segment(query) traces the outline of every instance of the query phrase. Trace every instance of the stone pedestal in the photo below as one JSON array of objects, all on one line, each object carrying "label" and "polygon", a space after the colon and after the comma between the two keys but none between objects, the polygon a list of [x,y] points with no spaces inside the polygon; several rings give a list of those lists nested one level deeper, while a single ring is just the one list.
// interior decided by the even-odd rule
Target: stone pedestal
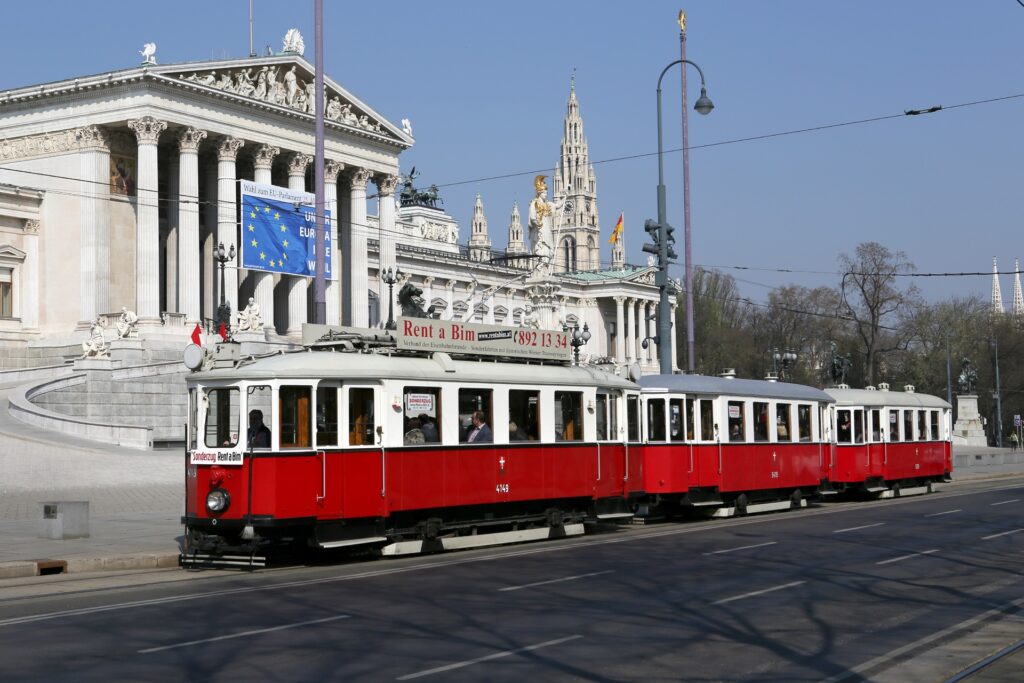
[{"label": "stone pedestal", "polygon": [[558,293],[561,287],[557,282],[539,277],[535,274],[526,281],[526,294],[539,322],[541,329],[554,330],[559,329],[558,318]]},{"label": "stone pedestal", "polygon": [[982,446],[988,446],[987,439],[978,409],[977,400],[977,395],[973,394],[957,395],[957,420],[954,426],[953,435],[953,443],[957,445]]},{"label": "stone pedestal", "polygon": [[138,338],[123,338],[115,339],[110,342],[109,351],[110,356],[116,360],[128,365],[141,364],[148,360],[144,348],[143,340]]}]

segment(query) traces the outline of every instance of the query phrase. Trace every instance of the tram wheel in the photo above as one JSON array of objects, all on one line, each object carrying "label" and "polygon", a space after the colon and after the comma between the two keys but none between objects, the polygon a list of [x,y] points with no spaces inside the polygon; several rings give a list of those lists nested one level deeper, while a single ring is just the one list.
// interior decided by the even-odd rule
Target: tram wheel
[{"label": "tram wheel", "polygon": [[745,516],[747,513],[747,508],[749,501],[748,497],[745,493],[741,493],[735,500],[735,512],[736,516]]},{"label": "tram wheel", "polygon": [[800,509],[802,506],[802,491],[799,489],[795,489],[790,497],[791,505],[791,509]]}]

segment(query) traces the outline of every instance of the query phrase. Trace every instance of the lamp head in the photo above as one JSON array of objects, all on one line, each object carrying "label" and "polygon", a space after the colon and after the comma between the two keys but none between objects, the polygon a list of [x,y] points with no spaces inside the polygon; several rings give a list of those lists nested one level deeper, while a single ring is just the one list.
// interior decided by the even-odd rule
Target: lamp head
[{"label": "lamp head", "polygon": [[713,110],[714,104],[707,95],[706,88],[702,86],[700,96],[694,106],[695,111],[702,115],[707,115]]}]

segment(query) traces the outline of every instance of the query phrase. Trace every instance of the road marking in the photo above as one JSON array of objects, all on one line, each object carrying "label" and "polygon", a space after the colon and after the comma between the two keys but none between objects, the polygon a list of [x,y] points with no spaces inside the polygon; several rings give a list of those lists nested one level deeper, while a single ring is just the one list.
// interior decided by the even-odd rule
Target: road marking
[{"label": "road marking", "polygon": [[776,544],[778,542],[772,541],[763,543],[732,548],[702,553],[702,555],[708,555],[723,554],[743,550],[768,546]]},{"label": "road marking", "polygon": [[279,631],[350,618],[350,615],[340,615],[331,617],[268,628],[247,631],[239,633],[177,643],[169,645],[138,650],[138,654],[146,654],[179,648],[260,634]]},{"label": "road marking", "polygon": [[523,652],[527,652],[579,639],[584,637],[579,634],[548,641],[513,650],[509,650],[477,658],[417,672],[399,677],[395,680],[404,681],[470,666],[475,664],[506,657]]},{"label": "road marking", "polygon": [[731,597],[716,601],[711,605],[719,605],[746,598],[760,595],[807,583],[801,580],[784,584],[777,586],[765,589]]},{"label": "road marking", "polygon": [[528,588],[545,585],[569,581],[596,576],[612,573],[615,570],[603,570],[605,571],[594,572],[555,579],[514,586],[510,586],[499,589],[499,592],[513,591]]},{"label": "road marking", "polygon": [[859,526],[842,529],[838,530],[835,530],[831,533],[842,533],[870,528],[880,526],[886,524],[883,522]]},{"label": "road marking", "polygon": [[994,503],[991,503],[990,506],[996,506],[1008,504],[1016,502],[1019,502],[1020,499],[1009,499],[1011,500],[1007,500]]},{"label": "road marking", "polygon": [[1024,530],[1021,528],[1011,530],[982,537],[982,540],[987,540],[999,537],[1016,533]]},{"label": "road marking", "polygon": [[938,552],[938,549],[930,549],[932,550],[923,551],[918,553],[914,553],[882,561],[876,562],[876,565],[885,565],[920,556],[932,554]]},{"label": "road marking", "polygon": [[924,515],[926,517],[934,517],[946,515],[955,513],[962,512],[962,509],[957,509],[941,512]]}]

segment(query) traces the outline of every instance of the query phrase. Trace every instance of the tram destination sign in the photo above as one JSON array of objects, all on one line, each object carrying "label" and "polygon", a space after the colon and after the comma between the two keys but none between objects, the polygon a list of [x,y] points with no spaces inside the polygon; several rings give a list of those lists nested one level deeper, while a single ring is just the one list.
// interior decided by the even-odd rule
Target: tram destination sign
[{"label": "tram destination sign", "polygon": [[569,332],[426,319],[398,317],[395,335],[398,349],[420,351],[499,356],[543,360],[570,361],[572,356]]}]

